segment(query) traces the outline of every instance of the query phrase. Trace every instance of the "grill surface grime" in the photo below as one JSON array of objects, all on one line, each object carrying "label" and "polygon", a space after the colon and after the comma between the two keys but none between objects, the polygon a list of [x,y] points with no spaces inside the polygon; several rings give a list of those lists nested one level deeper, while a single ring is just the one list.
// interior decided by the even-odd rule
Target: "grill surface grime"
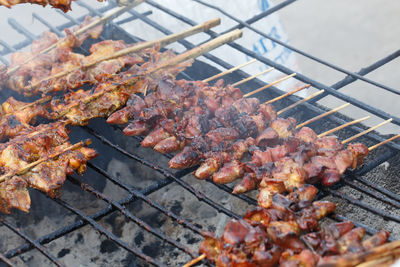
[{"label": "grill surface grime", "polygon": [[[54,200],[37,191],[32,190],[32,207],[29,215],[16,211],[11,215],[1,217],[0,260],[8,258],[12,263],[42,266],[51,262],[57,264],[93,266],[109,264],[129,266],[160,265],[178,266],[197,256],[198,246],[202,239],[201,231],[221,232],[229,219],[242,216],[249,207],[256,204],[254,193],[247,195],[232,195],[230,187],[197,180],[189,173],[193,170],[175,171],[167,168],[170,155],[164,156],[140,146],[141,139],[123,136],[121,128],[108,125],[102,119],[92,121],[87,127],[73,128],[72,141],[90,138],[94,141],[92,146],[100,152],[100,156],[88,164],[88,172],[81,177],[70,177],[64,186],[62,199]],[[372,152],[364,166],[353,172],[347,171],[341,183],[332,188],[322,188],[319,197],[339,202],[337,213],[325,221],[351,219],[361,226],[365,227],[370,234],[384,227],[392,233],[392,238],[400,238],[400,201],[398,180],[400,153],[400,145],[391,143]],[[360,79],[398,95],[396,90],[362,77],[400,55],[398,51],[356,73],[349,72],[305,53],[291,48],[291,49],[320,63],[347,74],[346,78],[329,87],[299,73],[296,78],[319,89],[325,89],[325,95],[332,95],[385,119],[392,117],[395,124],[400,125],[400,119],[344,95],[336,90]],[[138,19],[166,35],[172,32],[147,17],[154,8],[169,14],[175,19],[191,25],[196,24],[190,19],[149,0],[150,11],[140,14],[132,10],[129,18],[107,25],[100,39],[122,39],[130,43],[141,40],[124,31],[119,25]],[[317,98],[286,113],[282,117],[294,116],[298,121],[304,121],[328,110],[316,104]],[[5,55],[29,45],[36,36],[16,21],[10,20],[10,25],[27,37],[26,41],[11,47],[4,41],[0,41],[4,48],[1,53],[0,60],[6,63]],[[219,73],[217,69],[197,60],[194,65],[178,77],[197,80]],[[310,126],[319,133],[351,120],[336,114]],[[239,24],[233,28],[245,28],[252,30],[251,24],[296,1],[288,0],[244,22],[233,18]],[[233,42],[232,47],[289,75],[292,71]],[[45,19],[36,15],[37,19],[58,35],[63,28],[78,24],[85,17],[75,18],[60,12],[70,23],[55,27]],[[350,126],[338,133],[339,138],[343,139],[365,130],[363,126]],[[372,132],[358,140],[369,146],[387,138]],[[223,77],[228,84],[250,76],[241,70]],[[283,93],[275,87],[257,95],[262,102]],[[78,0],[79,5],[86,9],[90,15],[100,15],[113,7],[109,6],[96,10]],[[258,79],[241,85],[243,92],[248,92],[263,85]],[[300,99],[295,96],[290,96],[275,104],[278,110]],[[206,58],[225,68],[233,66],[208,53]],[[182,39],[179,43],[189,50],[195,45]],[[85,54],[92,43],[86,42],[78,51]],[[1,92],[1,101],[5,100],[10,92]],[[220,34],[208,31],[209,36],[214,37]],[[263,33],[258,32],[262,37],[271,38]]]}]

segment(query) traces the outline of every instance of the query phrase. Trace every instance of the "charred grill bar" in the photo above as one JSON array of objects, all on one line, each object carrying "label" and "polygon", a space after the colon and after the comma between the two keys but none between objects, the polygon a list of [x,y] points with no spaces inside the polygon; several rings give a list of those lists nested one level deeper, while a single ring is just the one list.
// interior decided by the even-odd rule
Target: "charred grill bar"
[{"label": "charred grill bar", "polygon": [[[87,125],[82,129],[90,137],[121,156],[153,169],[164,178],[140,190],[118,178],[113,176],[98,163],[88,163],[90,170],[94,173],[93,177],[106,178],[129,195],[121,200],[115,200],[88,184],[82,178],[70,177],[68,179],[77,191],[82,189],[106,203],[106,207],[90,215],[61,199],[53,200],[64,210],[68,210],[76,215],[76,221],[35,239],[31,238],[6,219],[2,218],[0,222],[27,242],[0,255],[0,260],[9,265],[8,259],[21,255],[34,248],[56,265],[62,265],[59,261],[44,245],[88,225],[128,252],[156,266],[162,266],[166,264],[147,255],[102,226],[98,221],[110,214],[117,212],[124,215],[127,220],[134,222],[145,231],[149,232],[157,238],[187,256],[186,260],[197,257],[197,246],[188,246],[149,225],[127,209],[127,206],[140,200],[189,230],[201,238],[204,229],[189,218],[181,216],[153,200],[150,196],[169,186],[181,187],[211,208],[231,218],[240,218],[245,213],[238,214],[218,203],[201,191],[186,182],[184,178],[191,170],[173,172],[161,167],[158,163],[143,157],[135,152],[131,152],[122,145],[115,142],[112,138],[99,133],[99,128]],[[387,145],[384,153],[368,159],[363,167],[355,171],[347,171],[340,184],[333,188],[322,188],[317,198],[335,197],[385,219],[397,223],[400,228],[400,217],[373,206],[342,191],[342,186],[349,186],[361,194],[373,198],[377,201],[396,208],[400,207],[400,196],[362,177],[377,166],[397,155],[400,145],[392,142]],[[384,119],[393,118],[393,123],[400,126],[400,118],[391,115],[367,105],[356,99],[350,98],[336,90],[360,79],[365,82],[397,95],[397,90],[362,77],[370,72],[375,70],[392,60],[400,56],[400,50],[355,73],[343,69],[272,39],[263,33],[256,30],[257,33],[319,63],[348,75],[347,77],[329,87],[303,75],[296,75],[297,79],[310,84],[319,89],[325,89],[325,93],[300,107],[282,114],[286,117],[296,111],[306,113],[305,117],[323,113],[325,109],[314,102],[327,95],[332,95],[348,102]],[[151,11],[141,14],[131,9],[129,18],[116,22],[109,22],[101,39],[124,39],[127,43],[136,42],[141,40],[124,31],[119,25],[138,19],[167,35],[170,31],[147,16]],[[1,39],[0,44],[4,48],[0,53],[0,60],[4,63],[8,63],[4,56],[28,45],[37,37],[15,20],[9,20],[9,24],[28,39],[12,47]],[[225,13],[239,24],[232,28],[246,28],[253,31],[251,24],[296,1],[288,0],[244,22]],[[294,72],[235,43],[230,43],[231,47],[287,74]],[[53,26],[43,18],[36,14],[33,16],[59,36],[63,28],[72,26],[83,20],[84,16],[76,19],[69,15],[57,11],[71,22],[60,26]],[[194,21],[150,0],[149,5],[189,25],[196,25]],[[76,3],[88,10],[88,14],[100,16],[114,6],[111,5],[97,10],[78,0]],[[344,117],[332,114],[328,117],[330,125],[344,124],[348,121]],[[366,142],[375,143],[387,139],[371,131],[364,139]],[[204,56],[224,68],[232,68],[230,64],[210,54]],[[269,97],[283,93],[273,86],[269,93],[259,93],[260,99],[265,101]],[[256,200],[246,195],[232,195],[232,197],[251,205],[257,204]],[[211,187],[215,187],[222,192],[231,193],[232,189],[226,185],[219,185],[207,180]],[[200,77],[189,69],[182,75],[187,79],[199,80],[207,77]],[[228,79],[236,79],[250,76],[239,69],[232,75],[228,75]],[[375,228],[355,221],[356,226],[365,227],[369,234],[377,233]],[[347,135],[358,133],[366,129],[352,125]],[[259,81],[255,81],[243,89],[257,88],[264,84]],[[297,96],[290,96],[284,101],[285,105],[299,100]],[[180,44],[189,49],[196,45],[181,39]],[[344,216],[337,214],[330,217],[336,221],[348,220]],[[204,75],[215,74],[215,69],[210,67]],[[221,35],[211,31],[207,31],[210,37]],[[139,143],[143,139],[136,137],[128,137]],[[194,68],[208,68],[203,65],[195,64]],[[223,13],[223,11],[208,4],[204,4]],[[113,127],[117,131],[121,131],[121,127]],[[80,52],[87,52],[83,46]],[[5,101],[5,96],[1,95],[1,100]],[[172,158],[167,153],[166,158]],[[204,5],[200,0],[195,1]]]}]

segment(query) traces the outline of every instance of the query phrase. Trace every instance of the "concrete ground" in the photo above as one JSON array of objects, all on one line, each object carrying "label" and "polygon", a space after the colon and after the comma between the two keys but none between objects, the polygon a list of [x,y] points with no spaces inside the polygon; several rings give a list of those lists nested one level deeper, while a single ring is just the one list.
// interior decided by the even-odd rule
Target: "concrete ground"
[{"label": "concrete ground", "polygon": [[[364,0],[340,0],[332,1],[304,0],[297,1],[279,12],[281,20],[293,46],[350,71],[356,72],[363,68],[400,49],[400,30],[399,23],[400,1]],[[345,87],[339,91],[361,100],[370,105],[381,109],[396,116],[400,116],[400,96],[387,92],[382,89],[363,82],[358,81]],[[302,73],[327,85],[333,84],[345,76],[341,73],[298,55],[298,60]],[[371,79],[400,91],[400,77],[397,72],[400,68],[400,59],[398,58],[366,76]],[[345,109],[343,113],[355,118],[359,118],[368,115],[356,108],[350,107]],[[321,102],[330,107],[335,107],[339,105],[339,101],[333,97]],[[382,127],[383,133],[398,133],[400,129],[392,125],[387,127]],[[366,121],[366,125],[374,125],[382,121],[373,118]]]}]

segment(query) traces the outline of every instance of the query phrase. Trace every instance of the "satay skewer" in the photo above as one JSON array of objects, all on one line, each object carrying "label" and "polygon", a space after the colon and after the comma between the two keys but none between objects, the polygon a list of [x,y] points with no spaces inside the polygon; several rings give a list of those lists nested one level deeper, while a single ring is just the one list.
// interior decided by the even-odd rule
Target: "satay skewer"
[{"label": "satay skewer", "polygon": [[319,138],[323,137],[327,135],[335,132],[351,125],[361,122],[370,118],[370,116],[365,116],[365,117],[358,119],[354,120],[339,126],[324,132],[318,135],[318,139]]},{"label": "satay skewer", "polygon": [[269,100],[263,103],[266,104],[270,104],[282,99],[286,97],[294,94],[300,91],[310,87],[310,84],[307,84],[303,86],[286,93],[279,96],[273,99]]},{"label": "satay skewer", "polygon": [[[234,30],[210,41],[192,49],[180,54],[169,60],[160,64],[153,68],[148,70],[141,75],[148,75],[167,67],[172,66],[189,59],[195,58],[216,48],[228,42],[232,41],[241,37],[243,32],[240,30]],[[73,103],[68,106],[61,112],[55,116],[55,119],[62,117],[75,107],[82,103],[86,104],[103,95],[108,92],[112,92],[118,88],[118,86],[128,85],[134,83],[139,77],[136,75],[129,75],[124,81],[115,83],[105,88],[101,91],[95,94],[93,94],[83,99],[78,102]]]},{"label": "satay skewer", "polygon": [[[144,2],[144,0],[134,0],[129,6],[121,7],[120,7],[106,15],[93,21],[87,25],[79,29],[72,33],[72,35],[77,36],[78,36],[87,31],[101,24],[103,24],[130,9]],[[44,54],[54,49],[55,48],[64,41],[66,40],[66,37],[63,38],[58,40],[57,42],[42,50],[38,53],[32,56],[27,59],[22,63],[12,68],[7,70],[7,75],[11,75],[21,67],[31,61],[38,57],[39,55]]]},{"label": "satay skewer", "polygon": [[277,112],[277,115],[279,115],[299,105],[319,95],[323,93],[326,90],[320,90],[313,94],[287,107]]},{"label": "satay skewer", "polygon": [[257,93],[274,85],[290,78],[295,76],[296,74],[297,73],[292,73],[292,74],[285,76],[279,79],[264,86],[253,91],[243,95],[243,97],[248,97]]},{"label": "satay skewer", "polygon": [[135,45],[118,51],[114,53],[97,59],[84,65],[65,70],[60,72],[56,74],[45,78],[31,85],[25,86],[24,90],[33,89],[39,86],[44,82],[50,81],[50,80],[62,77],[77,70],[89,68],[101,62],[123,56],[132,53],[137,52],[143,49],[151,47],[158,43],[159,43],[161,48],[176,41],[187,37],[197,33],[205,31],[220,24],[220,19],[216,18],[190,28],[181,32],[169,35],[157,40],[140,43]]},{"label": "satay skewer", "polygon": [[320,267],[326,267],[330,266],[343,267],[355,266],[363,262],[366,262],[390,256],[398,256],[400,253],[400,239],[371,249],[367,251],[359,253],[353,253],[345,255],[331,262],[326,262],[328,263],[317,265]]},{"label": "satay skewer", "polygon": [[59,156],[64,153],[68,152],[69,151],[77,149],[83,146],[89,145],[92,141],[88,139],[84,141],[81,141],[75,144],[61,150],[51,155],[45,157],[33,162],[18,170],[12,171],[0,176],[0,183],[5,181],[5,180],[14,176],[15,175],[21,175],[25,173],[31,169],[32,168],[41,163]]},{"label": "satay skewer", "polygon": [[304,122],[297,125],[296,128],[297,129],[298,129],[318,120],[321,118],[325,117],[338,111],[344,108],[349,106],[350,104],[349,102],[338,107],[328,111],[324,113],[310,119]]},{"label": "satay skewer", "polygon": [[369,151],[371,151],[385,144],[389,143],[389,142],[394,140],[400,137],[400,134],[399,134],[397,135],[396,135],[386,140],[379,143],[368,148]]},{"label": "satay skewer", "polygon": [[202,254],[200,255],[196,258],[192,260],[181,267],[190,267],[196,264],[206,258],[206,254]]},{"label": "satay skewer", "polygon": [[231,86],[235,87],[242,84],[255,78],[259,76],[269,72],[275,69],[274,67],[271,67],[267,69],[256,74],[246,78],[242,80],[235,83],[231,84]]},{"label": "satay skewer", "polygon": [[372,131],[392,121],[393,119],[391,118],[387,120],[362,132],[342,141],[342,144],[345,144],[355,139]]},{"label": "satay skewer", "polygon": [[233,72],[241,68],[254,63],[257,62],[257,59],[253,59],[249,61],[242,64],[241,64],[229,69],[217,74],[203,80],[203,82],[209,82],[216,79],[221,77],[225,75]]}]

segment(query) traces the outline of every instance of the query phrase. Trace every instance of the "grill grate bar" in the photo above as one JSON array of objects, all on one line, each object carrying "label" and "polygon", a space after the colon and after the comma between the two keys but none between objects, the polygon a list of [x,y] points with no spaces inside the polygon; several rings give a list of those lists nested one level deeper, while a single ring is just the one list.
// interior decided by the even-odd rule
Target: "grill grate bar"
[{"label": "grill grate bar", "polygon": [[[121,25],[138,19],[139,18],[135,15],[133,15],[129,17],[116,22],[117,25]],[[152,11],[147,11],[145,12],[140,14],[143,16],[148,16],[152,14]]]},{"label": "grill grate bar", "polygon": [[187,171],[177,173],[179,174],[175,176],[175,175],[159,166],[156,166],[148,161],[136,155],[129,152],[122,148],[118,145],[112,143],[109,140],[92,129],[88,127],[85,127],[90,133],[102,142],[112,148],[118,151],[124,155],[139,162],[144,165],[153,169],[166,177],[166,178],[174,180],[177,183],[182,187],[196,196],[198,200],[206,203],[210,206],[217,210],[218,212],[222,212],[231,217],[238,219],[240,218],[240,216],[225,208],[221,205],[213,201],[201,192],[195,189],[187,183],[180,178],[187,174]]},{"label": "grill grate bar", "polygon": [[[361,69],[357,74],[364,76],[377,69],[389,62],[399,57],[400,55],[400,50],[398,50],[393,53],[385,57],[366,67]],[[349,75],[348,75],[340,81],[330,86],[333,88],[337,90],[355,81],[357,81],[357,79]],[[320,95],[312,99],[310,102],[315,103],[319,100],[329,94],[325,92]]]},{"label": "grill grate bar", "polygon": [[37,36],[36,36],[29,31],[13,18],[9,18],[8,21],[9,25],[13,27],[16,31],[26,36],[30,43],[34,40],[37,39]]},{"label": "grill grate bar", "polygon": [[400,217],[392,215],[388,213],[370,206],[366,204],[361,201],[347,195],[339,191],[334,190],[330,188],[321,188],[321,190],[328,192],[332,195],[340,198],[347,201],[352,204],[371,212],[384,218],[385,219],[393,221],[400,223]]},{"label": "grill grate bar", "polygon": [[399,202],[392,200],[391,200],[384,196],[377,195],[376,192],[368,188],[363,188],[358,184],[348,179],[345,178],[341,180],[345,183],[343,184],[345,184],[350,186],[355,189],[372,197],[383,202],[392,206],[396,208],[400,208],[400,202]]},{"label": "grill grate bar", "polygon": [[163,213],[169,217],[173,218],[176,221],[181,224],[185,227],[188,228],[194,232],[199,233],[197,234],[202,235],[202,230],[197,227],[174,213],[170,211],[165,208],[144,195],[144,194],[130,186],[117,179],[112,176],[107,172],[94,164],[89,162],[88,165],[90,167],[111,181],[127,191],[133,195],[138,199],[140,199],[144,201],[152,207],[158,210]]},{"label": "grill grate bar", "polygon": [[[16,44],[11,46],[4,42],[4,41],[0,40],[0,44],[5,47],[9,48],[8,51],[0,51],[0,55],[3,55],[12,52],[14,52],[31,44],[32,40],[28,37],[27,39]],[[66,14],[65,14],[71,18],[69,20],[71,21],[64,24],[57,26],[56,28],[60,31],[66,28],[70,27],[74,25],[78,25],[83,21],[86,16],[86,15],[80,17],[76,19]],[[105,12],[113,8],[115,6],[108,5],[106,6],[98,9],[100,13],[101,12]],[[54,10],[60,14],[65,15],[62,11],[59,12],[58,8],[57,10]],[[25,35],[26,36],[25,34],[17,30],[19,32]],[[18,26],[22,27],[24,26],[20,25]],[[35,35],[30,34],[33,36]],[[28,32],[30,31],[25,31]]]},{"label": "grill grate bar", "polygon": [[355,78],[371,84],[391,92],[395,94],[400,95],[400,91],[374,81],[364,77],[356,73],[348,71],[340,67],[333,64],[311,55],[294,47],[275,38],[266,34],[261,31],[256,29],[249,24],[233,16],[222,9],[212,4],[207,3],[200,0],[192,0],[202,5],[206,6],[210,8],[218,11],[226,16],[256,33],[277,43],[293,51],[311,59],[331,68],[351,76]]},{"label": "grill grate bar", "polygon": [[9,63],[4,57],[0,55],[0,61],[7,66],[9,65]]},{"label": "grill grate bar", "polygon": [[365,184],[365,185],[370,187],[379,192],[391,198],[397,200],[395,201],[400,201],[400,196],[384,188],[369,181],[361,177],[358,177],[357,175],[353,175],[354,179],[361,183]]},{"label": "grill grate bar", "polygon": [[[57,239],[82,227],[88,224],[88,222],[84,220],[79,220],[71,224],[63,227],[49,234],[42,236],[35,241],[40,244],[45,244]],[[156,182],[144,189],[139,191],[141,194],[147,195],[152,193],[158,190],[163,187],[172,183],[172,181],[166,179],[161,181]],[[29,242],[14,249],[8,251],[5,255],[7,258],[11,258],[21,254],[32,249],[34,247]],[[116,210],[110,204],[108,207],[101,210],[90,216],[90,218],[94,220],[98,220],[110,214]],[[118,202],[122,205],[126,205],[132,202],[138,198],[131,196],[127,198]]]},{"label": "grill grate bar", "polygon": [[5,254],[0,253],[0,261],[4,263],[8,266],[14,266],[12,262],[7,258],[3,255]]},{"label": "grill grate bar", "polygon": [[[15,52],[16,50],[15,48],[9,45],[9,44],[2,40],[0,40],[0,46],[1,44],[2,46],[8,50],[6,51],[7,53],[11,52]],[[4,51],[3,49],[2,54]]]},{"label": "grill grate bar", "polygon": [[194,258],[198,256],[189,249],[162,233],[152,227],[142,220],[135,216],[127,209],[117,202],[108,197],[104,194],[96,190],[89,185],[83,183],[78,179],[70,175],[69,180],[79,186],[84,190],[96,196],[97,198],[102,200],[115,207],[119,211],[126,217],[140,226],[140,227],[156,236],[162,240],[174,246],[187,254],[188,254]]},{"label": "grill grate bar", "polygon": [[35,248],[39,251],[47,258],[53,263],[58,266],[63,266],[57,259],[48,252],[46,248],[39,243],[28,236],[21,230],[16,227],[15,227],[6,221],[4,219],[0,218],[0,222],[9,229],[28,242]]},{"label": "grill grate bar", "polygon": [[47,27],[54,33],[59,37],[66,35],[55,27],[56,26],[50,25],[52,24],[48,22],[43,18],[36,13],[32,13],[32,17],[36,19],[41,22],[41,23]]},{"label": "grill grate bar", "polygon": [[138,257],[144,260],[153,265],[158,266],[166,266],[151,257],[148,256],[141,252],[140,251],[124,242],[119,238],[102,226],[89,216],[84,213],[80,210],[70,205],[66,202],[60,199],[54,199],[54,201],[55,201],[65,208],[69,210],[77,215],[87,222],[95,229],[120,246]]},{"label": "grill grate bar", "polygon": [[395,152],[393,151],[388,151],[380,155],[377,155],[371,160],[366,164],[364,165],[362,169],[357,170],[355,173],[359,175],[362,175],[372,170],[372,169],[386,161],[395,155]]},{"label": "grill grate bar", "polygon": [[[247,24],[252,24],[260,20],[261,19],[266,17],[273,13],[274,13],[287,6],[293,3],[298,0],[286,0],[260,13],[261,14],[256,15],[249,19],[244,22]],[[235,29],[241,29],[247,26],[246,25],[241,23],[239,23],[239,24],[228,29],[220,33],[220,35],[222,35]],[[151,2],[155,4],[157,3]]]}]

